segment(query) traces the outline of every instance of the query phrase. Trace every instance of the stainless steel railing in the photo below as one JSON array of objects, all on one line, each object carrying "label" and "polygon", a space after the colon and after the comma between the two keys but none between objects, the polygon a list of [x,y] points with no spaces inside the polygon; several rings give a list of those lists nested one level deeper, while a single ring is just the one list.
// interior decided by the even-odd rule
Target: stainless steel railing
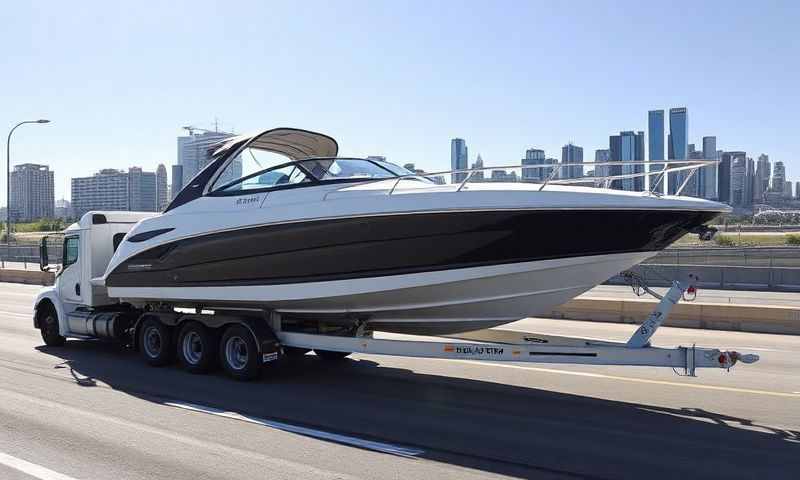
[{"label": "stainless steel railing", "polygon": [[[548,174],[535,177],[517,176],[517,181],[540,184],[539,191],[544,190],[549,184],[577,184],[608,188],[612,182],[637,178],[646,178],[646,191],[656,195],[661,195],[656,186],[662,185],[665,175],[678,172],[688,172],[685,176],[681,175],[681,182],[674,195],[680,195],[689,183],[696,171],[701,168],[718,164],[717,160],[686,160],[652,161],[635,160],[637,161],[622,161],[542,164],[481,167],[457,170],[450,170],[406,175],[397,177],[387,195],[393,195],[401,181],[405,179],[422,178],[432,179],[449,175],[453,180],[463,176],[463,179],[453,183],[458,183],[457,191],[461,191],[475,176],[477,172],[519,170],[530,172],[534,170],[544,170]],[[562,170],[571,168],[594,169],[595,174],[563,178],[559,175]],[[600,169],[617,169],[627,166],[641,166],[643,170],[636,172],[604,175],[595,173]],[[648,181],[652,175],[657,178],[652,182]],[[385,177],[371,181],[386,181]]]}]

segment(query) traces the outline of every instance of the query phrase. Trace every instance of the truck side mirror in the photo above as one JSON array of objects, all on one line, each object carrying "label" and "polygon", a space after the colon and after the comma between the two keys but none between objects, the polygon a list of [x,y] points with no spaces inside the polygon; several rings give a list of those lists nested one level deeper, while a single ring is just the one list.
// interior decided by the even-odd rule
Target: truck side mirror
[{"label": "truck side mirror", "polygon": [[40,257],[40,271],[49,271],[49,262],[47,244],[47,236],[44,236],[41,240],[39,249]]}]

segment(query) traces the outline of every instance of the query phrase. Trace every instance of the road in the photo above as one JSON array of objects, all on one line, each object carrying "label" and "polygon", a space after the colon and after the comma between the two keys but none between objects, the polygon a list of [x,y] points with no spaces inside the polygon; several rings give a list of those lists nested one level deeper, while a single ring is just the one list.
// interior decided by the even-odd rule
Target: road
[{"label": "road", "polygon": [[[799,478],[800,457],[800,337],[666,328],[658,332],[656,344],[716,345],[761,354],[761,363],[736,366],[731,372],[701,369],[699,378],[678,377],[670,370],[647,368],[496,364],[359,355],[340,363],[324,363],[311,354],[294,363],[280,366],[255,383],[238,383],[219,374],[193,376],[175,367],[149,368],[133,353],[103,342],[71,341],[63,348],[45,348],[31,322],[31,302],[38,287],[0,283],[0,479],[74,479],[375,478],[677,478]],[[527,319],[510,328],[554,334],[623,339],[630,334],[630,325]]]}]

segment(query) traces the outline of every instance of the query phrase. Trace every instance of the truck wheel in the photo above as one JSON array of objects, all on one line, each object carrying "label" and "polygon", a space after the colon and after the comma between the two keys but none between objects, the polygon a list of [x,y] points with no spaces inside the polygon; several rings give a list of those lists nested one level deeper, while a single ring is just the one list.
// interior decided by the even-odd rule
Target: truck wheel
[{"label": "truck wheel", "polygon": [[336,361],[341,360],[350,355],[353,352],[344,352],[315,349],[314,348],[314,353],[322,359],[328,361]]},{"label": "truck wheel", "polygon": [[178,338],[177,347],[177,353],[179,361],[185,370],[196,374],[205,373],[212,367],[216,357],[217,340],[213,336],[212,332],[201,324],[196,322],[189,322],[181,328]]},{"label": "truck wheel", "polygon": [[174,351],[172,347],[172,334],[171,329],[155,318],[148,318],[144,322],[141,328],[139,348],[141,354],[145,361],[152,366],[163,366],[169,364],[172,360]]},{"label": "truck wheel", "polygon": [[261,371],[260,366],[258,348],[252,333],[245,327],[237,324],[229,326],[225,331],[220,342],[219,354],[221,363],[226,372],[233,378],[237,380],[252,380],[258,377]]},{"label": "truck wheel", "polygon": [[52,306],[46,304],[40,314],[39,323],[41,336],[46,345],[53,347],[63,346],[66,342],[66,338],[60,335],[57,314]]}]

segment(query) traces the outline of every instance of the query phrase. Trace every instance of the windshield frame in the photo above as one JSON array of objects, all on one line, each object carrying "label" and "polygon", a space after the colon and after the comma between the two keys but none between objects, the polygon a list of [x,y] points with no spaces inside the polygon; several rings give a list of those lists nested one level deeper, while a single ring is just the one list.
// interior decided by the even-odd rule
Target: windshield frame
[{"label": "windshield frame", "polygon": [[[260,170],[226,183],[208,192],[207,196],[229,196],[244,195],[279,190],[317,186],[325,184],[352,183],[371,182],[389,180],[400,178],[405,175],[399,175],[377,162],[370,159],[354,157],[311,157],[307,158],[289,161]],[[337,160],[354,160],[368,163],[387,173],[387,177],[352,177],[323,179],[312,173],[304,162],[331,160],[329,167]],[[292,184],[266,185],[262,188],[252,188],[244,190],[225,190],[232,186],[242,183],[247,180],[274,170],[284,168],[290,166],[294,166],[303,172],[308,180]],[[412,173],[406,176],[417,176]]]}]

